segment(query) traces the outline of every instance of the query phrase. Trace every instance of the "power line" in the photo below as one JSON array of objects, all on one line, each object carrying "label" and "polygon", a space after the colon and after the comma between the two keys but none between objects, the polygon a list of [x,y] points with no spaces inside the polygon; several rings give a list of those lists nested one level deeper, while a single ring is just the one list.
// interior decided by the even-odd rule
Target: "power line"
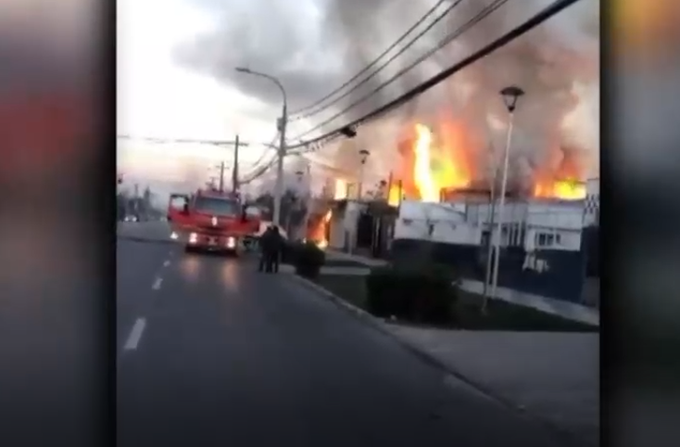
[{"label": "power line", "polygon": [[[373,67],[385,56],[402,42],[410,34],[430,16],[432,15],[437,8],[443,4],[446,0],[440,0],[405,32],[393,43],[379,55],[370,63],[343,84],[315,102],[298,110],[290,113],[293,115],[297,115],[315,107],[319,105],[339,92],[349,85],[363,74]],[[307,116],[306,114],[305,116],[294,119],[300,119]]]},{"label": "power line", "polygon": [[289,149],[306,148],[305,151],[312,151],[324,144],[342,135],[345,129],[354,128],[380,116],[400,106],[442,82],[452,75],[488,55],[538,26],[563,10],[576,3],[580,0],[557,0],[550,5],[520,25],[483,48],[446,69],[381,107],[332,131],[315,138],[288,147]]},{"label": "power line", "polygon": [[[454,8],[460,4],[463,0],[457,0],[450,5],[441,13],[424,29],[419,33],[395,54],[357,84],[350,89],[327,104],[308,112],[301,116],[295,118],[296,120],[306,118],[319,113],[338,103],[338,102],[346,97],[379,74],[385,68],[400,56],[420,39],[451,12]],[[378,62],[381,57],[394,47],[392,47],[382,54],[361,72],[330,95],[316,103],[319,104],[346,86]],[[443,0],[437,4],[394,44],[395,46],[430,15],[431,15],[438,6],[444,2]]]},{"label": "power line", "polygon": [[409,65],[398,72],[389,79],[339,112],[312,128],[297,136],[299,138],[321,128],[327,124],[342,116],[351,109],[362,103],[397,80],[399,78],[417,66],[438,51],[445,47],[506,3],[509,0],[495,0],[467,22],[453,32],[449,34],[443,39],[433,48],[422,55]]},{"label": "power line", "polygon": [[[171,138],[149,137],[139,137],[127,135],[117,135],[117,139],[132,140],[144,141],[149,143],[166,144],[201,144],[221,146],[228,145],[233,145],[237,142],[233,140],[215,140],[193,139],[175,139]],[[248,146],[248,143],[241,142],[240,146]]]},{"label": "power line", "polygon": [[258,159],[253,163],[251,170],[259,169],[262,163],[265,158],[271,151],[275,149],[274,145],[280,134],[281,133],[277,132],[269,144],[264,144],[265,148]]}]

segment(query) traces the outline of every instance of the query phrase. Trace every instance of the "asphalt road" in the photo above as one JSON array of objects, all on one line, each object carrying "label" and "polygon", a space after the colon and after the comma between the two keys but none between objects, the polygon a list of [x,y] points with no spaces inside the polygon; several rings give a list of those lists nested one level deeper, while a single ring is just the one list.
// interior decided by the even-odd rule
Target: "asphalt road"
[{"label": "asphalt road", "polygon": [[117,443],[119,447],[147,446],[247,446],[251,445],[314,446],[447,446],[486,447],[515,445],[544,447],[561,444],[547,430],[494,403],[414,356],[392,339],[284,275],[257,274],[253,261],[185,254],[178,245],[118,240],[117,333]]}]

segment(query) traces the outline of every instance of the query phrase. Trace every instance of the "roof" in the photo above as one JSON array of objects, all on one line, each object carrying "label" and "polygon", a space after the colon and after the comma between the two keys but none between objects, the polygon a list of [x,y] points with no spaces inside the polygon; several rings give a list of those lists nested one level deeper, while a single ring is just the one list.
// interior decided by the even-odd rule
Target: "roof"
[{"label": "roof", "polygon": [[236,194],[229,192],[221,192],[216,190],[202,189],[197,190],[196,194],[200,196],[210,197],[217,198],[232,199],[237,200],[240,198]]}]

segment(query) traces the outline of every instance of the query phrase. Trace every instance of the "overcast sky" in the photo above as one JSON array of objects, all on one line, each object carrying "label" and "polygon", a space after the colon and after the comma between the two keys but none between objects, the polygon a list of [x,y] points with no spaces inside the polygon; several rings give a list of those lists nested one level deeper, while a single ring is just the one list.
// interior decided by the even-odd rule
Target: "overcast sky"
[{"label": "overcast sky", "polygon": [[[286,88],[292,113],[324,96],[368,63],[419,18],[436,0],[138,0],[118,0],[118,92],[119,134],[175,138],[208,139],[231,139],[238,132],[242,140],[254,143],[272,141],[281,105],[280,91],[266,80],[237,73],[233,68],[243,66],[277,76]],[[578,95],[579,107],[569,115],[571,140],[582,141],[599,161],[599,12],[598,0],[584,0],[549,22],[551,29],[527,35],[525,42],[462,74],[442,95],[444,85],[401,109],[399,114],[361,131],[353,147],[343,146],[343,154],[355,153],[356,145],[371,146],[371,169],[383,176],[392,158],[396,132],[402,120],[415,114],[424,116],[437,107],[452,108],[453,96],[474,90],[486,121],[501,133],[498,114],[502,109],[497,93],[501,83],[522,81],[528,91],[525,122],[540,123],[542,127],[554,127],[564,119],[567,95]],[[130,179],[177,188],[209,178],[211,166],[232,155],[228,149],[188,145],[151,145],[138,142],[119,144],[119,165]],[[522,22],[547,4],[548,0],[511,1],[451,45],[327,126],[331,129],[393,98]],[[490,0],[468,0],[389,67],[336,105],[308,120],[302,119],[291,122],[288,135],[293,138],[374,89],[481,9]],[[242,151],[244,164],[259,158],[265,148],[256,144]],[[356,170],[342,159],[321,154],[320,158],[348,171]],[[533,130],[526,141],[545,137]]]}]

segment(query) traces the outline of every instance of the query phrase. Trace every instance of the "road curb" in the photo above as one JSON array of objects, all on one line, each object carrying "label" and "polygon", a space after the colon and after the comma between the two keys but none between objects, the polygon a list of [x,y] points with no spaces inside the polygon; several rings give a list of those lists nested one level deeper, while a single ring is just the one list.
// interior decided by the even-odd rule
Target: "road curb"
[{"label": "road curb", "polygon": [[310,280],[291,272],[287,274],[302,285],[312,289],[328,299],[342,309],[347,311],[359,319],[369,324],[375,329],[391,338],[401,346],[424,362],[446,374],[454,377],[485,397],[519,415],[543,426],[554,433],[565,441],[576,446],[591,445],[573,433],[562,428],[528,411],[522,406],[489,389],[438,359],[434,356],[393,333],[387,326],[396,324],[372,315],[366,311],[348,302],[337,295]]},{"label": "road curb", "polygon": [[309,288],[313,289],[318,293],[324,296],[340,307],[363,319],[369,320],[375,324],[384,323],[382,319],[375,317],[366,311],[348,302],[326,289],[310,280],[309,280],[298,275],[293,272],[287,273],[298,282]]}]

